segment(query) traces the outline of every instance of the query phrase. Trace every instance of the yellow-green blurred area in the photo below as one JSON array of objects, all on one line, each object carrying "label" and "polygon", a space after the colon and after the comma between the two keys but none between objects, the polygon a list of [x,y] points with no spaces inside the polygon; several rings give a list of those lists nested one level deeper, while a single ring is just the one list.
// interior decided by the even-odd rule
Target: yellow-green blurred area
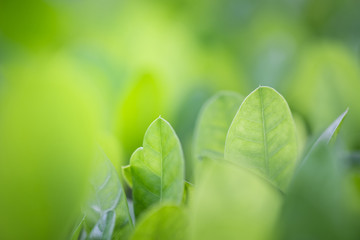
[{"label": "yellow-green blurred area", "polygon": [[359,69],[360,39],[358,10],[360,3],[355,0],[329,1],[291,0],[263,1],[259,0],[193,1],[182,0],[170,1],[123,1],[107,0],[77,1],[61,0],[33,1],[1,0],[0,5],[0,59],[2,84],[20,80],[15,74],[23,75],[29,81],[37,81],[42,73],[50,68],[54,71],[44,78],[49,81],[65,81],[70,79],[84,89],[92,89],[92,99],[101,111],[102,129],[105,140],[116,158],[125,157],[122,161],[126,162],[129,155],[139,144],[144,131],[151,121],[159,115],[166,117],[175,127],[187,151],[196,114],[202,103],[214,92],[225,89],[237,91],[245,95],[259,85],[268,85],[276,88],[289,100],[291,108],[302,115],[311,132],[317,132],[348,106],[351,112],[346,129],[349,148],[360,148],[359,141],[360,100],[356,93],[360,86]]},{"label": "yellow-green blurred area", "polygon": [[[233,90],[245,96],[259,85],[273,86],[287,99],[305,138],[319,133],[349,106],[349,114],[343,127],[342,138],[347,149],[354,151],[360,150],[360,22],[360,1],[354,0],[153,0],[0,0],[0,216],[0,226],[16,226],[21,216],[37,216],[20,221],[22,231],[0,227],[0,234],[7,239],[54,239],[54,234],[63,240],[66,233],[60,231],[57,224],[67,221],[70,216],[63,211],[76,212],[75,208],[84,196],[83,189],[92,164],[92,158],[96,144],[100,145],[118,170],[129,161],[130,154],[141,145],[146,128],[159,114],[172,124],[182,143],[187,163],[191,160],[191,150],[194,125],[202,104],[215,93],[221,90]],[[186,164],[187,179],[192,180],[191,164]],[[15,209],[16,204],[23,204],[23,198],[31,206]],[[26,236],[30,231],[35,236]],[[19,193],[18,188],[27,189]]]}]

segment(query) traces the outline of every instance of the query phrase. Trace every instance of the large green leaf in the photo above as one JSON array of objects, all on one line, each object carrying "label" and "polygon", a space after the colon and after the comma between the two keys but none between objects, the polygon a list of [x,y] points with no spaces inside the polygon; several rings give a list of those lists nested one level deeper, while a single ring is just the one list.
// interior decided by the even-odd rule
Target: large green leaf
[{"label": "large green leaf", "polygon": [[271,186],[268,182],[244,169],[237,167],[228,162],[212,160],[208,159],[204,165],[204,171],[196,187],[190,206],[190,233],[193,240],[217,240],[221,239],[232,240],[244,239],[259,240],[264,240],[271,239],[273,228],[275,226],[281,203],[281,194]]},{"label": "large green leaf", "polygon": [[125,193],[116,171],[111,162],[101,150],[97,158],[95,167],[96,171],[91,179],[92,191],[88,205],[85,211],[85,228],[87,236],[87,239],[100,239],[104,240],[117,239],[127,239],[133,228],[132,220],[130,216]]},{"label": "large green leaf", "polygon": [[350,195],[345,195],[348,189],[345,189],[344,178],[344,170],[341,164],[343,161],[338,162],[335,156],[342,155],[330,149],[329,144],[334,142],[348,110],[346,110],[324,131],[311,147],[298,169],[291,184],[285,201],[282,218],[282,233],[281,237],[286,240],[290,239],[358,239],[357,232],[358,227],[351,215],[350,210],[346,204],[347,199]]},{"label": "large green leaf", "polygon": [[188,239],[187,236],[188,222],[186,213],[183,208],[175,205],[160,205],[152,209],[143,216],[139,222],[137,226],[131,239],[134,240],[184,240]]},{"label": "large green leaf", "polygon": [[337,161],[335,152],[330,150],[326,142],[321,142],[311,152],[307,160],[301,166],[295,175],[286,195],[283,210],[283,214],[281,219],[282,229],[281,239],[287,240],[308,239],[340,239],[344,240],[351,239],[356,239],[356,232],[358,232],[358,227],[354,228],[355,224],[351,218],[349,209],[346,205],[346,199],[342,169]]},{"label": "large green leaf", "polygon": [[297,147],[296,132],[293,119],[289,108],[285,100],[280,94],[270,87],[259,87],[254,91],[244,100],[231,125],[226,139],[225,154],[225,159],[232,162],[240,165],[263,177],[281,190],[285,191],[293,173],[297,160]]},{"label": "large green leaf", "polygon": [[174,131],[168,122],[159,117],[149,127],[145,134],[142,148],[137,149],[131,157],[130,164],[133,187],[133,196],[135,216],[137,217],[152,205],[159,202],[170,201],[176,203],[180,203],[183,195],[184,181],[184,158],[180,142]]},{"label": "large green leaf", "polygon": [[233,119],[243,100],[243,97],[236,93],[230,92],[220,92],[205,103],[199,115],[196,127],[194,141],[194,157],[197,159],[201,159],[207,156],[218,158],[223,158],[224,152],[226,135]]}]

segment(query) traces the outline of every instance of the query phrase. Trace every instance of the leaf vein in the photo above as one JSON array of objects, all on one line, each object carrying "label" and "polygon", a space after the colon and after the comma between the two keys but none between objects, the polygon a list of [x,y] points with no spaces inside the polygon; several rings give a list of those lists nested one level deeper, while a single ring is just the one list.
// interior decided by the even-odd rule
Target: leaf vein
[{"label": "leaf vein", "polygon": [[145,191],[157,197],[157,198],[161,197],[159,195],[155,193],[151,190],[144,184],[141,184],[142,188],[142,189],[147,190]]},{"label": "leaf vein", "polygon": [[270,158],[271,158],[277,154],[279,152],[285,147],[289,144],[288,143],[287,141],[285,142],[279,147],[272,152],[270,154]]},{"label": "leaf vein", "polygon": [[264,110],[265,112],[263,99],[262,92],[262,88],[260,88],[259,95],[260,98],[261,112],[263,126],[262,131],[263,129],[263,136],[264,150],[265,166],[266,172],[268,175],[269,171],[268,152],[267,146],[266,129],[265,117]]},{"label": "leaf vein", "polygon": [[247,138],[237,134],[236,134],[233,136],[244,141],[255,143],[260,144],[264,143],[261,141],[259,141],[252,139]]},{"label": "leaf vein", "polygon": [[274,126],[269,129],[267,129],[266,134],[267,134],[276,129],[287,117],[285,116],[283,117],[274,124]]}]

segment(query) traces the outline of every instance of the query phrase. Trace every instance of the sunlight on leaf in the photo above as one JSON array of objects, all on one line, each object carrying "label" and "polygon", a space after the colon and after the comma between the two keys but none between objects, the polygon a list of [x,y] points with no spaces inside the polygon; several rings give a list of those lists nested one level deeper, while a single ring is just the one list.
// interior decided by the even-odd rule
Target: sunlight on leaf
[{"label": "sunlight on leaf", "polygon": [[244,100],[231,125],[226,139],[225,152],[225,159],[244,167],[263,177],[281,190],[285,191],[292,176],[297,160],[297,145],[296,132],[293,119],[289,108],[284,98],[272,88],[266,87],[259,87]]}]

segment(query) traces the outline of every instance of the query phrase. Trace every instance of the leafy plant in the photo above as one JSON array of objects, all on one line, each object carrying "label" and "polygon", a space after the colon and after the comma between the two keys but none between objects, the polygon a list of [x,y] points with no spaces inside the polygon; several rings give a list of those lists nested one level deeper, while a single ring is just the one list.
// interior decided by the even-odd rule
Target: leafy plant
[{"label": "leafy plant", "polygon": [[[298,153],[296,130],[290,109],[284,98],[272,88],[260,86],[244,99],[236,93],[222,92],[210,99],[204,106],[199,115],[195,132],[193,150],[196,180],[195,184],[185,181],[184,158],[180,142],[175,132],[169,123],[160,117],[151,124],[144,135],[143,146],[137,149],[131,157],[130,164],[122,169],[123,178],[132,191],[132,199],[127,199],[116,172],[102,151],[97,161],[97,167],[92,179],[93,193],[82,219],[74,230],[74,236],[80,232],[78,239],[161,239],[192,240],[239,239],[264,240],[283,239],[356,239],[360,236],[357,223],[360,218],[359,214],[351,214],[349,205],[345,200],[349,197],[345,182],[348,167],[340,162],[341,157],[334,147],[336,138],[348,110],[339,116],[304,153]],[[346,182],[356,189],[356,180]],[[130,216],[133,210],[134,215],[135,229]],[[134,204],[129,212],[127,201]]]}]

